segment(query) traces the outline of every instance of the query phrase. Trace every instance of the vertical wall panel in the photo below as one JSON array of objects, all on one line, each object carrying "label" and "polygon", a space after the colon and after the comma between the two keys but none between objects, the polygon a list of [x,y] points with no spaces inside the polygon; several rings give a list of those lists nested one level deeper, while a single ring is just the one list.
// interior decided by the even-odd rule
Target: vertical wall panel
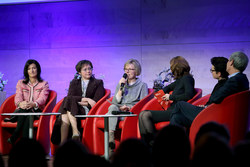
[{"label": "vertical wall panel", "polygon": [[0,50],[13,49],[28,49],[29,47],[29,26],[28,28],[29,22],[29,10],[28,5],[16,5],[14,6],[0,6]]},{"label": "vertical wall panel", "polygon": [[7,97],[15,93],[16,89],[16,85],[18,80],[23,78],[23,71],[26,60],[29,58],[29,54],[28,50],[4,50],[0,51],[0,72],[4,73],[3,80],[8,80],[8,82],[6,86],[5,84],[5,89]]},{"label": "vertical wall panel", "polygon": [[102,1],[94,0],[96,1],[81,1],[64,3],[40,4],[35,4],[31,6],[31,48],[46,48],[89,47],[132,45],[140,45],[140,10],[139,1],[130,0],[125,2],[121,1],[117,2],[116,0]]},{"label": "vertical wall panel", "polygon": [[170,44],[193,43],[217,43],[226,42],[224,43],[239,41],[237,42],[245,41],[249,41],[250,31],[249,32],[250,24],[250,17],[249,2],[245,0],[238,0],[240,1],[233,0],[225,1],[227,0],[218,1],[214,0],[210,1],[192,0],[193,1],[177,0],[173,1],[169,0],[161,1],[163,0],[147,0],[142,2],[142,40],[143,44]]}]

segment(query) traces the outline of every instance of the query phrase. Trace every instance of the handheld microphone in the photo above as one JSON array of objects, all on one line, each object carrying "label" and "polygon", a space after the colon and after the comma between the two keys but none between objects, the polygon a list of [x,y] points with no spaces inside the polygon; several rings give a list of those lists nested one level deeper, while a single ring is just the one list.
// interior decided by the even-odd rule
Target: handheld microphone
[{"label": "handheld microphone", "polygon": [[115,115],[119,115],[124,114],[129,115],[134,113],[127,111],[112,111],[112,114]]},{"label": "handheld microphone", "polygon": [[[121,90],[124,88],[125,84],[126,83],[121,83],[120,87],[120,91]],[[124,80],[125,79],[127,79],[127,74],[125,72],[123,75]]]}]

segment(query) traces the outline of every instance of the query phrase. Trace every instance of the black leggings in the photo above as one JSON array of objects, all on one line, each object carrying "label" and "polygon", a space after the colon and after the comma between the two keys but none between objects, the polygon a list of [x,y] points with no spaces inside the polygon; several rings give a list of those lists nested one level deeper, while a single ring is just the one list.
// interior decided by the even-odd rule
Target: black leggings
[{"label": "black leggings", "polygon": [[139,127],[142,140],[143,140],[148,144],[150,144],[151,141],[153,141],[156,133],[155,125],[154,124],[159,122],[168,121],[170,120],[172,112],[172,108],[171,106],[168,110],[164,111],[152,111],[148,110],[142,111],[139,115]]},{"label": "black leggings", "polygon": [[[22,137],[28,138],[29,136],[29,118],[31,117],[27,116],[15,116],[13,117],[17,117],[17,126],[14,132],[11,137],[12,139],[12,141],[16,141],[18,138],[22,130]],[[14,113],[25,113],[34,112],[34,110],[33,109],[26,110],[22,109],[18,109],[14,111],[16,112]],[[35,110],[37,112],[41,112],[41,110],[39,109],[37,110]],[[39,119],[39,117],[34,117],[35,120]]]}]

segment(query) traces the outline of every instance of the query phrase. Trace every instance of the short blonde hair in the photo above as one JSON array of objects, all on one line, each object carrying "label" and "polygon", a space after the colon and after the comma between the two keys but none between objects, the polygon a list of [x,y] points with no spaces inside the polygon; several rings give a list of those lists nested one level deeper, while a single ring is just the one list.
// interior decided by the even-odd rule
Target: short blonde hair
[{"label": "short blonde hair", "polygon": [[136,74],[138,77],[141,73],[141,66],[138,60],[134,59],[129,59],[124,65],[124,70],[126,66],[126,65],[133,64],[135,68]]}]

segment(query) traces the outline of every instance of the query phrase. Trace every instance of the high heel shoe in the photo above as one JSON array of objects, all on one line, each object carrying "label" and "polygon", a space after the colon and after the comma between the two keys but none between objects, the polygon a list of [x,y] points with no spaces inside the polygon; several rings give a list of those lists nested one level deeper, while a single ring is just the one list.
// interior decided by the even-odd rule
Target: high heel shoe
[{"label": "high heel shoe", "polygon": [[12,145],[16,144],[15,143],[14,139],[12,139],[11,137],[7,139],[7,142]]},{"label": "high heel shoe", "polygon": [[75,134],[72,136],[72,140],[80,141],[80,134]]}]

